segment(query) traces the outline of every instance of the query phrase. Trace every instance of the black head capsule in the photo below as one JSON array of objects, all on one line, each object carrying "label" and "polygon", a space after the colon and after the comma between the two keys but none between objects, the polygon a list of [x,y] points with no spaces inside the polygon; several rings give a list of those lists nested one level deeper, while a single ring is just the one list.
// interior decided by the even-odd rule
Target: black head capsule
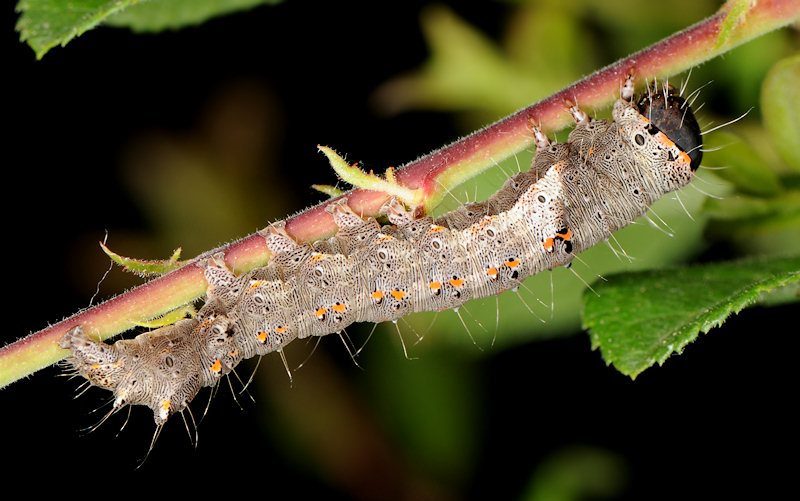
[{"label": "black head capsule", "polygon": [[656,128],[661,131],[677,145],[680,149],[688,154],[691,160],[691,168],[694,172],[700,165],[702,158],[702,137],[699,126],[688,103],[680,96],[675,94],[675,90],[670,85],[665,91],[653,85],[641,98],[637,104],[640,113],[651,121]]}]

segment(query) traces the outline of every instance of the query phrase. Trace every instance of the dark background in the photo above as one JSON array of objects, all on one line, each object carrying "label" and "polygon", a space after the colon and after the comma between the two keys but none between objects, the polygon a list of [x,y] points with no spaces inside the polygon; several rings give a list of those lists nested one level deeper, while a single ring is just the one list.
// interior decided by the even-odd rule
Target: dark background
[{"label": "dark background", "polygon": [[[375,166],[399,165],[464,134],[449,114],[418,111],[387,118],[377,115],[367,99],[380,83],[422,64],[428,53],[418,23],[425,2],[405,2],[396,7],[290,1],[283,5],[220,18],[198,27],[156,35],[134,35],[126,30],[102,28],[88,33],[36,61],[30,48],[18,42],[11,5],[4,7],[5,90],[4,243],[5,312],[1,339],[4,344],[86,307],[108,263],[95,244],[108,230],[113,249],[133,256],[164,257],[181,244],[187,257],[252,231],[321,199],[307,185],[335,181],[316,145],[321,142]],[[200,428],[199,448],[192,449],[179,418],[172,419],[142,468],[134,470],[147,449],[153,431],[148,410],[135,409],[129,425],[116,436],[125,416],[116,416],[92,434],[78,432],[98,421],[104,412],[86,415],[107,397],[96,389],[73,401],[77,384],[50,367],[0,392],[3,474],[7,486],[25,484],[26,493],[53,488],[88,497],[142,490],[150,495],[363,498],[520,498],[535,472],[558,455],[600,457],[599,465],[620,478],[610,496],[637,499],[715,496],[748,490],[759,495],[793,488],[797,428],[795,358],[798,349],[796,307],[747,310],[634,382],[604,364],[585,333],[484,353],[447,352],[475,386],[467,421],[478,423],[458,467],[426,470],[423,450],[410,451],[372,407],[370,381],[382,367],[356,368],[338,342],[326,340],[308,363],[311,375],[321,371],[325,385],[300,372],[290,388],[275,357],[263,363],[279,389],[252,389],[261,407],[240,395],[243,412],[233,403],[228,388],[221,388]],[[185,149],[225,155],[227,125],[235,132],[259,131],[267,145],[239,163],[270,165],[240,203],[250,212],[241,227],[209,227],[215,200],[199,202],[193,223],[180,235],[153,218],[137,197],[151,183],[164,182],[156,170],[131,171],[138,145],[147,153]],[[511,11],[509,4],[481,2],[471,7],[456,5],[457,13],[491,36],[498,36]],[[326,397],[339,391],[355,400],[357,423],[329,416]],[[114,270],[100,287],[100,300],[135,284],[138,280]],[[192,195],[192,179],[168,178],[177,203]],[[316,418],[310,432],[292,430],[291,411]],[[309,405],[287,412],[274,400],[303,397]],[[324,436],[343,437],[338,449],[319,445]],[[425,353],[407,369],[427,371]],[[294,439],[279,437],[304,436],[304,450],[291,450]],[[365,350],[383,350],[385,341],[377,340]],[[436,415],[437,407],[408,410]],[[401,360],[397,343],[387,346]]]}]

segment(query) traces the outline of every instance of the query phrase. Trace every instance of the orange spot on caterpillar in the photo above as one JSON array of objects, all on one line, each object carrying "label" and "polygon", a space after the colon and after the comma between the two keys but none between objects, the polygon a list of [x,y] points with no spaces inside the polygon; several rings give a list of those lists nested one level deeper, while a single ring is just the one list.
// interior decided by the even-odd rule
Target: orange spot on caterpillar
[{"label": "orange spot on caterpillar", "polygon": [[403,299],[407,294],[407,292],[398,290],[392,290],[390,293],[395,299],[399,301]]},{"label": "orange spot on caterpillar", "polygon": [[161,402],[161,408],[164,413],[168,412],[171,405],[171,403],[170,399],[163,399]]},{"label": "orange spot on caterpillar", "polygon": [[572,233],[570,229],[566,229],[568,230],[564,233],[557,233],[556,236],[561,238],[561,239],[566,241],[571,240],[572,236]]},{"label": "orange spot on caterpillar", "polygon": [[318,319],[320,320],[324,320],[327,309],[323,307],[320,307],[314,312]]},{"label": "orange spot on caterpillar", "polygon": [[346,305],[344,304],[338,303],[334,305],[333,304],[332,309],[335,311],[339,313],[342,313],[346,311]]},{"label": "orange spot on caterpillar", "polygon": [[464,285],[465,281],[464,279],[459,279],[454,277],[454,278],[447,281],[453,286],[457,288],[459,288]]},{"label": "orange spot on caterpillar", "polygon": [[493,266],[491,266],[486,270],[487,274],[493,278],[497,278],[498,272],[497,268]]},{"label": "orange spot on caterpillar", "polygon": [[288,329],[287,327],[283,326],[279,326],[275,328],[277,333],[282,333],[287,331]]},{"label": "orange spot on caterpillar", "polygon": [[552,237],[547,239],[543,242],[542,243],[546,251],[551,252],[553,252],[552,251],[554,247],[554,237],[553,239]]},{"label": "orange spot on caterpillar", "polygon": [[263,331],[261,331],[257,333],[257,338],[260,342],[265,343],[268,337],[268,336],[267,332]]},{"label": "orange spot on caterpillar", "polygon": [[222,368],[220,359],[216,359],[214,363],[212,365],[210,369],[211,371],[216,373],[220,373]]},{"label": "orange spot on caterpillar", "polygon": [[378,303],[382,300],[384,296],[383,292],[376,290],[370,294],[373,299]]},{"label": "orange spot on caterpillar", "polygon": [[518,266],[520,263],[521,262],[517,259],[512,259],[505,261],[505,265],[510,268],[514,268]]},{"label": "orange spot on caterpillar", "polygon": [[253,289],[259,287],[262,283],[263,282],[259,280],[255,280],[250,283],[250,288]]}]

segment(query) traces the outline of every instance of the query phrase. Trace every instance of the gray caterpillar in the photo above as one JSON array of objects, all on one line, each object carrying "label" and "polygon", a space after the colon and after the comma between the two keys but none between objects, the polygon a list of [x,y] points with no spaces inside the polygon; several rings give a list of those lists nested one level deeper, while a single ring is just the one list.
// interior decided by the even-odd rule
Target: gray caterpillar
[{"label": "gray caterpillar", "polygon": [[202,387],[215,385],[244,359],[279,351],[294,339],[340,332],[352,323],[393,321],[412,312],[455,309],[471,300],[517,288],[525,277],[572,262],[574,255],[602,241],[646,212],[649,206],[666,193],[688,185],[701,161],[701,133],[689,105],[668,86],[661,89],[651,86],[637,102],[634,98],[632,79],[628,78],[613,109],[613,122],[589,118],[575,106],[570,109],[577,123],[566,143],[551,144],[538,128],[532,127],[538,149],[530,170],[513,176],[486,202],[466,204],[440,217],[414,219],[399,201],[391,197],[381,209],[392,224],[382,226],[373,218],[364,219],[352,211],[344,198],[327,206],[339,230],[335,237],[309,245],[297,244],[284,230],[284,222],[275,223],[261,232],[273,257],[267,266],[237,276],[228,269],[221,253],[201,263],[208,286],[206,302],[195,317],[111,345],[91,339],[77,326],[62,338],[59,346],[72,350],[68,363],[94,385],[114,391],[113,412],[127,405],[145,405],[152,409],[159,429],[172,414],[183,411]]}]

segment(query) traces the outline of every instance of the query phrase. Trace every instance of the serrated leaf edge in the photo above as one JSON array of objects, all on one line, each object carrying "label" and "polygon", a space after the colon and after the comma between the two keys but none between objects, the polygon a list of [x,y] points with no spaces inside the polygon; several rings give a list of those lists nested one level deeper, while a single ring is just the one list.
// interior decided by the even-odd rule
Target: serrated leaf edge
[{"label": "serrated leaf edge", "polygon": [[[663,339],[672,336],[682,340],[676,345],[667,345],[668,350],[660,356],[655,353],[650,356],[645,366],[640,366],[633,370],[628,370],[610,362],[616,369],[634,379],[645,370],[657,363],[661,366],[672,354],[681,354],[687,345],[696,340],[701,332],[706,334],[714,328],[720,326],[733,314],[737,314],[750,305],[755,304],[762,293],[770,292],[794,282],[800,280],[800,272],[791,272],[788,276],[781,278],[780,273],[763,279],[731,295],[724,301],[719,301],[705,312],[696,316],[695,320],[689,323],[682,328],[666,335]],[[715,312],[719,312],[714,318],[702,319],[711,316]],[[597,347],[592,341],[593,349]]]}]

